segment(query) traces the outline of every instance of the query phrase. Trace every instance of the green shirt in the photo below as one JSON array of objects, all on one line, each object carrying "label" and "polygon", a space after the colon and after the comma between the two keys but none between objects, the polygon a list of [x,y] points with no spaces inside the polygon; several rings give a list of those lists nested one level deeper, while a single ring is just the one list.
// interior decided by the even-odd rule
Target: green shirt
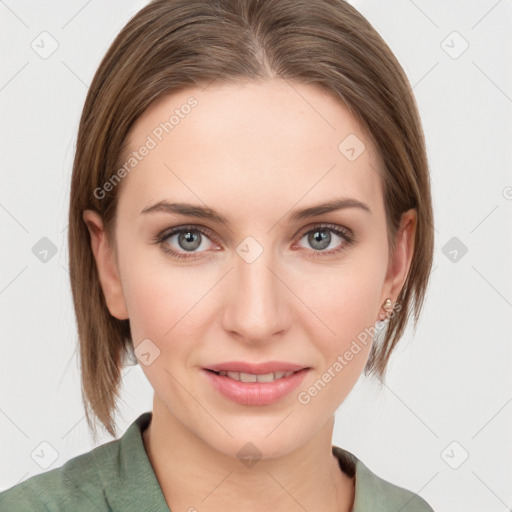
[{"label": "green shirt", "polygon": [[[63,466],[31,477],[0,494],[0,512],[83,512],[101,512],[105,511],[128,512],[170,512],[143,443],[142,433],[151,421],[152,412],[145,412],[136,419],[119,439],[108,442],[69,460]],[[412,492],[383,480],[372,472],[359,460],[346,450],[333,446],[333,452],[338,458],[341,470],[355,477],[355,499],[352,512],[434,512],[425,500]]]}]

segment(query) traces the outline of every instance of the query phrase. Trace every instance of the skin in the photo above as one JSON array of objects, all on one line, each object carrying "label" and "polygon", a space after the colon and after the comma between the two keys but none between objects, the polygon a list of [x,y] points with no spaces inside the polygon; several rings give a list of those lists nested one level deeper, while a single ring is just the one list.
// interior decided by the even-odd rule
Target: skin
[{"label": "skin", "polygon": [[[406,211],[396,238],[395,261],[389,261],[383,191],[379,173],[381,162],[372,142],[347,108],[317,86],[274,81],[193,88],[157,99],[136,122],[128,138],[131,151],[140,147],[154,128],[193,95],[199,103],[136,167],[121,183],[114,239],[108,239],[100,215],[88,209],[82,214],[91,234],[92,247],[110,314],[119,319],[129,319],[135,347],[148,337],[161,353],[150,365],[140,365],[154,390],[153,420],[144,434],[145,447],[168,504],[172,511],[222,511],[236,508],[247,511],[350,511],[354,498],[354,480],[342,472],[331,450],[335,411],[350,392],[364,369],[372,343],[368,343],[308,404],[298,403],[297,394],[309,388],[350,346],[360,332],[378,322],[386,297],[395,302],[409,270],[414,247],[415,210]],[[204,377],[201,367],[230,360],[260,361],[281,360],[312,367],[299,388],[272,405],[242,406],[220,395]],[[208,227],[214,236],[197,235],[203,240],[195,252],[196,259],[178,260],[162,250],[163,244],[187,255],[176,234],[158,245],[151,240],[167,228],[189,225]],[[231,222],[231,229],[214,221],[167,213],[140,214],[141,210],[161,200],[191,203],[215,209]],[[367,204],[372,212],[349,208],[290,223],[285,219],[290,211],[342,197],[355,198]],[[315,223],[327,223],[351,230],[355,240],[351,245],[330,230],[331,241],[325,249],[306,235]],[[352,162],[337,149],[341,141],[352,132],[367,148]],[[248,235],[254,238],[264,251],[250,264],[235,251]],[[253,442],[263,457],[249,468],[236,455],[247,442]],[[344,246],[344,251],[329,255],[321,254]]]}]

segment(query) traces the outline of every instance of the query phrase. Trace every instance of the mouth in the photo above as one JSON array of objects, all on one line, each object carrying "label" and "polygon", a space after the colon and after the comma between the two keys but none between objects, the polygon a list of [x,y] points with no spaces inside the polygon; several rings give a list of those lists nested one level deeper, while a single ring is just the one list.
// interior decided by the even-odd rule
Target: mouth
[{"label": "mouth", "polygon": [[265,383],[286,378],[301,370],[310,369],[310,366],[282,361],[270,361],[259,363],[254,363],[243,361],[230,361],[221,363],[210,365],[204,369],[220,376],[224,376],[237,381],[248,383],[261,382]]},{"label": "mouth", "polygon": [[301,368],[300,370],[292,371],[278,371],[261,374],[256,374],[244,372],[228,371],[216,371],[209,369],[205,369],[208,371],[217,374],[217,375],[227,377],[233,380],[246,383],[253,383],[257,382],[262,383],[267,383],[286,378],[304,369],[310,369],[308,368]]},{"label": "mouth", "polygon": [[289,395],[303,382],[311,367],[274,362],[257,365],[240,362],[236,362],[217,365],[202,369],[210,385],[224,397],[245,406],[258,406],[269,405],[277,402]]}]

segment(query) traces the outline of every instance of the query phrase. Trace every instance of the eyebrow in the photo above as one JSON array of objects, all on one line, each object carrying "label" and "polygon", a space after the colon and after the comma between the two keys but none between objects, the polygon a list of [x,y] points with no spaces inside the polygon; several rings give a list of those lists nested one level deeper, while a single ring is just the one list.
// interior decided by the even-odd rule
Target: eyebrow
[{"label": "eyebrow", "polygon": [[[188,203],[169,202],[164,200],[145,208],[139,213],[146,214],[157,212],[161,212],[171,214],[179,214],[209,220],[230,227],[231,223],[223,216],[213,209],[206,207],[199,206]],[[371,214],[372,213],[367,204],[356,199],[350,198],[341,198],[306,208],[293,210],[287,217],[288,222],[292,222],[312,217],[331,212],[349,208],[358,208]]]}]

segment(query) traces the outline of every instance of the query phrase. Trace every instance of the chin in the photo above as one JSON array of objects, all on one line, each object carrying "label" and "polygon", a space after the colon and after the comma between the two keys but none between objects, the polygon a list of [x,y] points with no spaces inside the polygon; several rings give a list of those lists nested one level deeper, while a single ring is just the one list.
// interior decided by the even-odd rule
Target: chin
[{"label": "chin", "polygon": [[293,422],[282,421],[288,412],[278,420],[259,422],[255,419],[250,427],[247,426],[247,417],[239,426],[228,422],[224,425],[233,438],[223,430],[223,434],[212,434],[202,439],[214,449],[229,457],[236,458],[248,466],[260,459],[272,459],[287,455],[297,449],[315,434],[303,430],[304,426],[302,422],[302,429],[298,431],[301,422],[295,418]]}]

